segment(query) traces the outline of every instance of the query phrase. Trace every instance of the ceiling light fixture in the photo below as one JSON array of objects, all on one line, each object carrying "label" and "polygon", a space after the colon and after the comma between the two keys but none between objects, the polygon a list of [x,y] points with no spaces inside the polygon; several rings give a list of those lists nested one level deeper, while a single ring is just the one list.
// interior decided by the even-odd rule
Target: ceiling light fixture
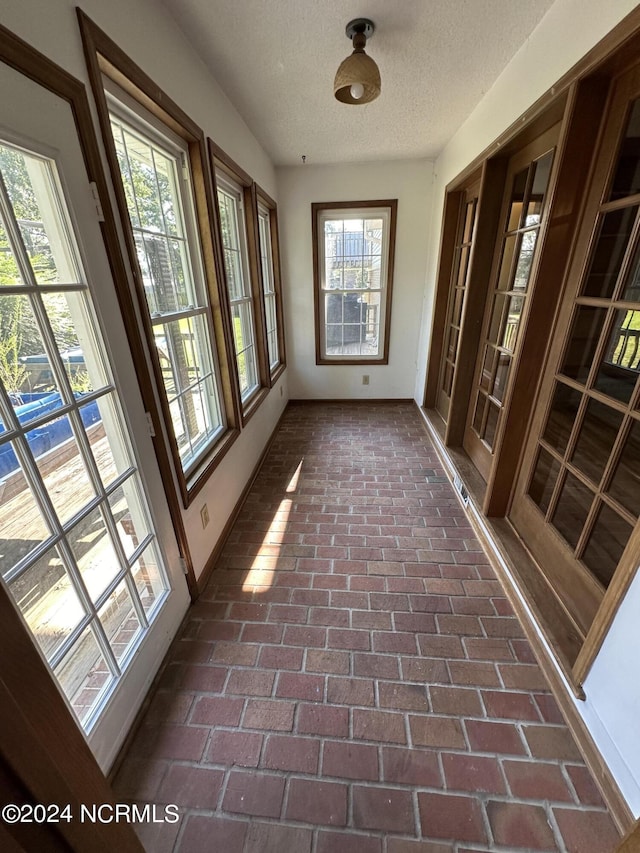
[{"label": "ceiling light fixture", "polygon": [[369,103],[379,96],[381,89],[381,82],[380,73],[375,61],[366,54],[364,49],[368,38],[374,34],[375,26],[371,20],[363,18],[351,20],[346,29],[346,34],[353,42],[354,52],[342,62],[336,73],[334,84],[334,95],[340,102],[348,104],[360,104]]}]

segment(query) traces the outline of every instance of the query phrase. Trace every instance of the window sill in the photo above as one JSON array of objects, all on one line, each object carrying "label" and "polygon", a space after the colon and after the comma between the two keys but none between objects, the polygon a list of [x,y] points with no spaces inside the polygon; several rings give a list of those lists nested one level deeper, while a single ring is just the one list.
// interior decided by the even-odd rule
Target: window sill
[{"label": "window sill", "polygon": [[213,448],[212,452],[188,478],[180,477],[180,483],[184,509],[187,509],[221,462],[241,433],[236,429],[228,429],[220,438]]},{"label": "window sill", "polygon": [[268,396],[270,389],[264,387],[256,390],[252,396],[243,404],[242,413],[242,425],[245,426],[258,409],[264,400]]}]

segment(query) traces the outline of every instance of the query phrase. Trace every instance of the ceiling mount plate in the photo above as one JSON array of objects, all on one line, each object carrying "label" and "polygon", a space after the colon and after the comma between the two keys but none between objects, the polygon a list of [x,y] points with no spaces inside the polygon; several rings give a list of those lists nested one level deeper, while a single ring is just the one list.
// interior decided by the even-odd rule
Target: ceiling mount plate
[{"label": "ceiling mount plate", "polygon": [[363,33],[367,39],[367,40],[371,38],[375,29],[375,25],[370,19],[362,18],[358,18],[349,22],[346,27],[346,35],[353,40],[353,36],[358,33]]}]

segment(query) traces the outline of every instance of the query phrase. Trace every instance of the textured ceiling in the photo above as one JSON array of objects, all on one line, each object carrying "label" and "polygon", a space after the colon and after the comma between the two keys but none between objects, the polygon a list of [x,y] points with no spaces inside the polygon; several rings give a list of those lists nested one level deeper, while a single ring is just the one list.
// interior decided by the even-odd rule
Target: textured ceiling
[{"label": "textured ceiling", "polygon": [[[487,91],[552,4],[551,0],[326,0],[162,0],[276,165],[299,164],[304,153],[309,164],[431,157],[436,155]],[[377,28],[366,52],[379,64],[382,80],[382,96],[368,105],[348,106],[333,98],[333,77],[340,62],[351,52],[351,43],[344,33],[347,22],[356,17],[370,17]]]}]

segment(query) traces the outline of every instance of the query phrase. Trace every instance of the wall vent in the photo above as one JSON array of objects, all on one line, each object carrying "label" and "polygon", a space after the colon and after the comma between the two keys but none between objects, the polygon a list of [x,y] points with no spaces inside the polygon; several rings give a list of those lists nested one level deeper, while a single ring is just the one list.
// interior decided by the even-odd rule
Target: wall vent
[{"label": "wall vent", "polygon": [[469,495],[464,485],[462,480],[458,474],[455,474],[453,480],[453,485],[460,497],[464,506],[467,507],[469,500]]}]

